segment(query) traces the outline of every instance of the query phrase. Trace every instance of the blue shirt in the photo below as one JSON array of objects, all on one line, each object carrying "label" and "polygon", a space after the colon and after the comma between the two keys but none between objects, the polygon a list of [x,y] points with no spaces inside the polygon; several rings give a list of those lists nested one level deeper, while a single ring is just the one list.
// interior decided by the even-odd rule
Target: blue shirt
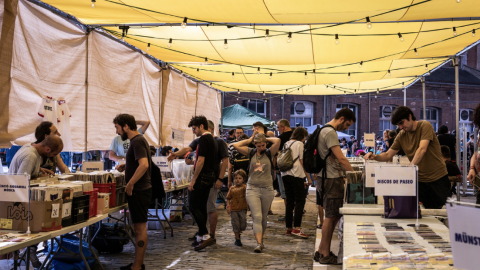
[{"label": "blue shirt", "polygon": [[[112,142],[109,150],[114,151],[116,156],[125,158],[128,148],[129,148],[130,140],[128,139],[124,141],[122,140],[120,135],[117,135],[113,140]],[[137,131],[141,134],[143,135],[141,128],[138,128]]]}]

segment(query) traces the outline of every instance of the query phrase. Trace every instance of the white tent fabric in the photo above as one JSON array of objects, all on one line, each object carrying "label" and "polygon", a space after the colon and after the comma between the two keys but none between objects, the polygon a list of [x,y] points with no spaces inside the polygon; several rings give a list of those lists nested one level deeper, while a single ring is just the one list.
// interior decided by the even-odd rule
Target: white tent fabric
[{"label": "white tent fabric", "polygon": [[218,132],[218,128],[220,123],[221,105],[221,94],[216,90],[210,88],[206,86],[199,84],[197,97],[196,110],[196,115],[203,115],[209,120],[213,121],[215,125],[215,135],[219,136]]}]

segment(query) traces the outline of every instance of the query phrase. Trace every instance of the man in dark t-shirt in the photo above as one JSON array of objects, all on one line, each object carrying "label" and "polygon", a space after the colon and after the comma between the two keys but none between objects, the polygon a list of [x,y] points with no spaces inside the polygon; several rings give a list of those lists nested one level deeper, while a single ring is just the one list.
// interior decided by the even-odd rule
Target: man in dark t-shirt
[{"label": "man in dark t-shirt", "polygon": [[151,156],[148,143],[145,139],[137,130],[135,118],[131,115],[125,114],[119,114],[114,118],[113,122],[115,126],[117,134],[121,136],[122,140],[130,139],[130,144],[126,154],[126,163],[115,167],[120,172],[125,171],[125,179],[127,183],[125,190],[127,194],[127,200],[131,219],[135,233],[135,257],[134,262],[119,269],[144,269],[143,261],[148,241],[147,228],[147,221],[148,207],[152,198],[151,177],[151,172],[149,166],[151,162]]},{"label": "man in dark t-shirt", "polygon": [[209,234],[206,226],[208,213],[207,206],[210,191],[216,181],[218,174],[217,143],[211,133],[205,129],[208,125],[207,119],[203,116],[193,116],[188,125],[192,129],[193,133],[198,137],[198,143],[196,147],[196,157],[194,167],[194,174],[188,188],[190,192],[189,207],[194,219],[198,227],[198,234],[192,245],[195,251],[199,251],[211,245],[215,244],[215,240]]},{"label": "man in dark t-shirt", "polygon": [[438,131],[439,135],[437,137],[440,144],[441,145],[446,145],[450,150],[450,155],[451,153],[450,159],[454,161],[456,160],[455,149],[456,142],[456,138],[452,134],[448,134],[448,127],[444,125],[443,125],[439,127]]},{"label": "man in dark t-shirt", "polygon": [[456,194],[456,183],[462,181],[462,178],[461,173],[455,161],[451,160],[450,161],[451,154],[449,149],[448,146],[442,145],[441,148],[442,156],[446,166],[449,180],[450,180],[452,186],[451,191],[451,195]]}]

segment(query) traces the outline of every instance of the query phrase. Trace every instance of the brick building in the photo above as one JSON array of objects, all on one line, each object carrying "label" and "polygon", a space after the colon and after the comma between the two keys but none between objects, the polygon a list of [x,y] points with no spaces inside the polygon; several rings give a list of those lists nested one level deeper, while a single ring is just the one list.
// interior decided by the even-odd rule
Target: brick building
[{"label": "brick building", "polygon": [[[374,93],[359,95],[332,95],[328,96],[298,95],[286,95],[283,100],[279,97],[269,99],[265,104],[263,94],[247,93],[242,93],[239,100],[227,94],[224,100],[225,107],[237,103],[257,112],[274,121],[284,118],[289,119],[292,126],[299,124],[306,127],[316,124],[323,124],[326,119],[327,123],[334,115],[337,109],[347,106],[357,114],[357,122],[347,132],[357,137],[367,132],[374,132],[378,135],[386,129],[394,129],[390,122],[390,113],[396,106],[404,104],[404,92],[400,89],[387,92],[381,92],[378,96]],[[450,63],[426,76],[426,96],[427,118],[432,124],[436,131],[440,125],[445,125],[451,130],[455,129],[455,72]],[[465,52],[461,59],[459,71],[460,104],[460,127],[464,122],[470,132],[472,128],[472,120],[473,110],[480,101],[480,44]],[[411,108],[418,119],[423,119],[422,86],[421,82],[418,82],[407,89],[407,106]]]}]

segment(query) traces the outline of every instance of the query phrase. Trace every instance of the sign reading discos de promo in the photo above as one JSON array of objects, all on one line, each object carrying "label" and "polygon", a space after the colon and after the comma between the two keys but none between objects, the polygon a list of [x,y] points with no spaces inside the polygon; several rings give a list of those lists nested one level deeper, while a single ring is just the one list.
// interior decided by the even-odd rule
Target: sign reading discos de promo
[{"label": "sign reading discos de promo", "polygon": [[375,147],[375,133],[364,133],[364,145],[367,147]]},{"label": "sign reading discos de promo", "polygon": [[84,161],[82,165],[82,172],[86,172],[86,173],[98,171],[103,171],[104,167],[104,162],[102,161]]},{"label": "sign reading discos de promo", "polygon": [[416,190],[417,182],[416,178],[417,172],[417,167],[415,166],[382,165],[378,166],[375,166],[375,196],[416,196]]},{"label": "sign reading discos de promo", "polygon": [[1,201],[8,202],[29,202],[28,193],[28,183],[29,179],[28,175],[14,175],[0,174],[0,195]]},{"label": "sign reading discos de promo", "polygon": [[447,210],[450,235],[450,240],[452,248],[454,265],[455,269],[464,269],[468,270],[479,269],[480,261],[480,237],[480,233],[478,230],[478,226],[480,223],[480,208],[476,208],[471,206],[464,206],[456,204],[451,205],[447,203]]}]

